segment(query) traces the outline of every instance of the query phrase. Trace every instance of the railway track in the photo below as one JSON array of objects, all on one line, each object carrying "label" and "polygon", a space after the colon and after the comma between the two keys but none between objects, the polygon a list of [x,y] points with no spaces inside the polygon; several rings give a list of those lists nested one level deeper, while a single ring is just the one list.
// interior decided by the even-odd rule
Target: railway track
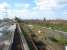
[{"label": "railway track", "polygon": [[11,46],[11,50],[29,50],[27,43],[23,34],[22,35],[23,31],[22,33],[21,30],[19,26],[19,24],[17,24],[16,27],[14,34],[13,43]]},{"label": "railway track", "polygon": [[17,25],[14,33],[14,36],[13,43],[11,47],[11,50],[24,50],[23,43],[21,37],[19,33],[19,32]]}]

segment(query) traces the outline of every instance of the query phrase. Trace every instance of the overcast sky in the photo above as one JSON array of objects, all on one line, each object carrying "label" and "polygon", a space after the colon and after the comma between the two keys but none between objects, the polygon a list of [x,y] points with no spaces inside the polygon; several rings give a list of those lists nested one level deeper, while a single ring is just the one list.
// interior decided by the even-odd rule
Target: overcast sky
[{"label": "overcast sky", "polygon": [[[38,19],[36,18],[41,19],[43,19],[45,17],[47,19],[67,19],[67,0],[0,0],[0,18],[3,18],[7,16],[7,17],[12,18],[15,16],[17,16],[24,19]],[[4,13],[7,12],[7,14]]]}]

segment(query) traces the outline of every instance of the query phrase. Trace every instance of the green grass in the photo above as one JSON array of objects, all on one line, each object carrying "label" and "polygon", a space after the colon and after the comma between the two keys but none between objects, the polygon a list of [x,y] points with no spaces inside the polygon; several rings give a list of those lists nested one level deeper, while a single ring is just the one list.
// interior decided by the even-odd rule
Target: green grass
[{"label": "green grass", "polygon": [[[39,29],[43,27],[48,27],[46,28],[52,27],[50,28],[54,30],[58,30],[62,31],[67,32],[67,27],[62,25],[53,25],[43,26],[35,24],[33,26],[34,31],[35,30]],[[59,38],[49,38],[53,41],[61,44],[67,44],[67,40],[63,37],[62,36]]]},{"label": "green grass", "polygon": [[62,44],[67,44],[67,39],[64,39],[64,37],[57,38],[51,37],[49,37],[50,40],[57,43]]},{"label": "green grass", "polygon": [[66,39],[63,37],[59,38],[58,37],[58,42],[62,44],[67,44],[67,39]]},{"label": "green grass", "polygon": [[[32,25],[31,23],[32,27],[33,25],[33,29],[31,30],[37,30],[43,27],[48,27],[46,28],[52,27],[50,28],[54,30],[58,30],[62,31],[67,32],[67,26],[65,26],[62,24],[57,25],[53,24],[45,25],[39,24],[41,25],[35,24]],[[67,44],[67,40],[65,39],[63,38],[65,37],[62,37],[58,38],[54,39],[54,38],[50,40],[55,41],[62,44]],[[31,44],[28,44],[31,48],[32,49],[31,45],[32,47],[32,44]],[[26,26],[29,25],[28,23],[27,25],[24,27],[28,28]],[[25,36],[26,36],[26,35],[25,34]]]},{"label": "green grass", "polygon": [[66,26],[62,24],[45,24],[47,25],[43,24],[31,24],[33,25],[33,29],[39,29],[43,27],[50,28],[54,30],[57,30],[67,32],[67,26]]}]

